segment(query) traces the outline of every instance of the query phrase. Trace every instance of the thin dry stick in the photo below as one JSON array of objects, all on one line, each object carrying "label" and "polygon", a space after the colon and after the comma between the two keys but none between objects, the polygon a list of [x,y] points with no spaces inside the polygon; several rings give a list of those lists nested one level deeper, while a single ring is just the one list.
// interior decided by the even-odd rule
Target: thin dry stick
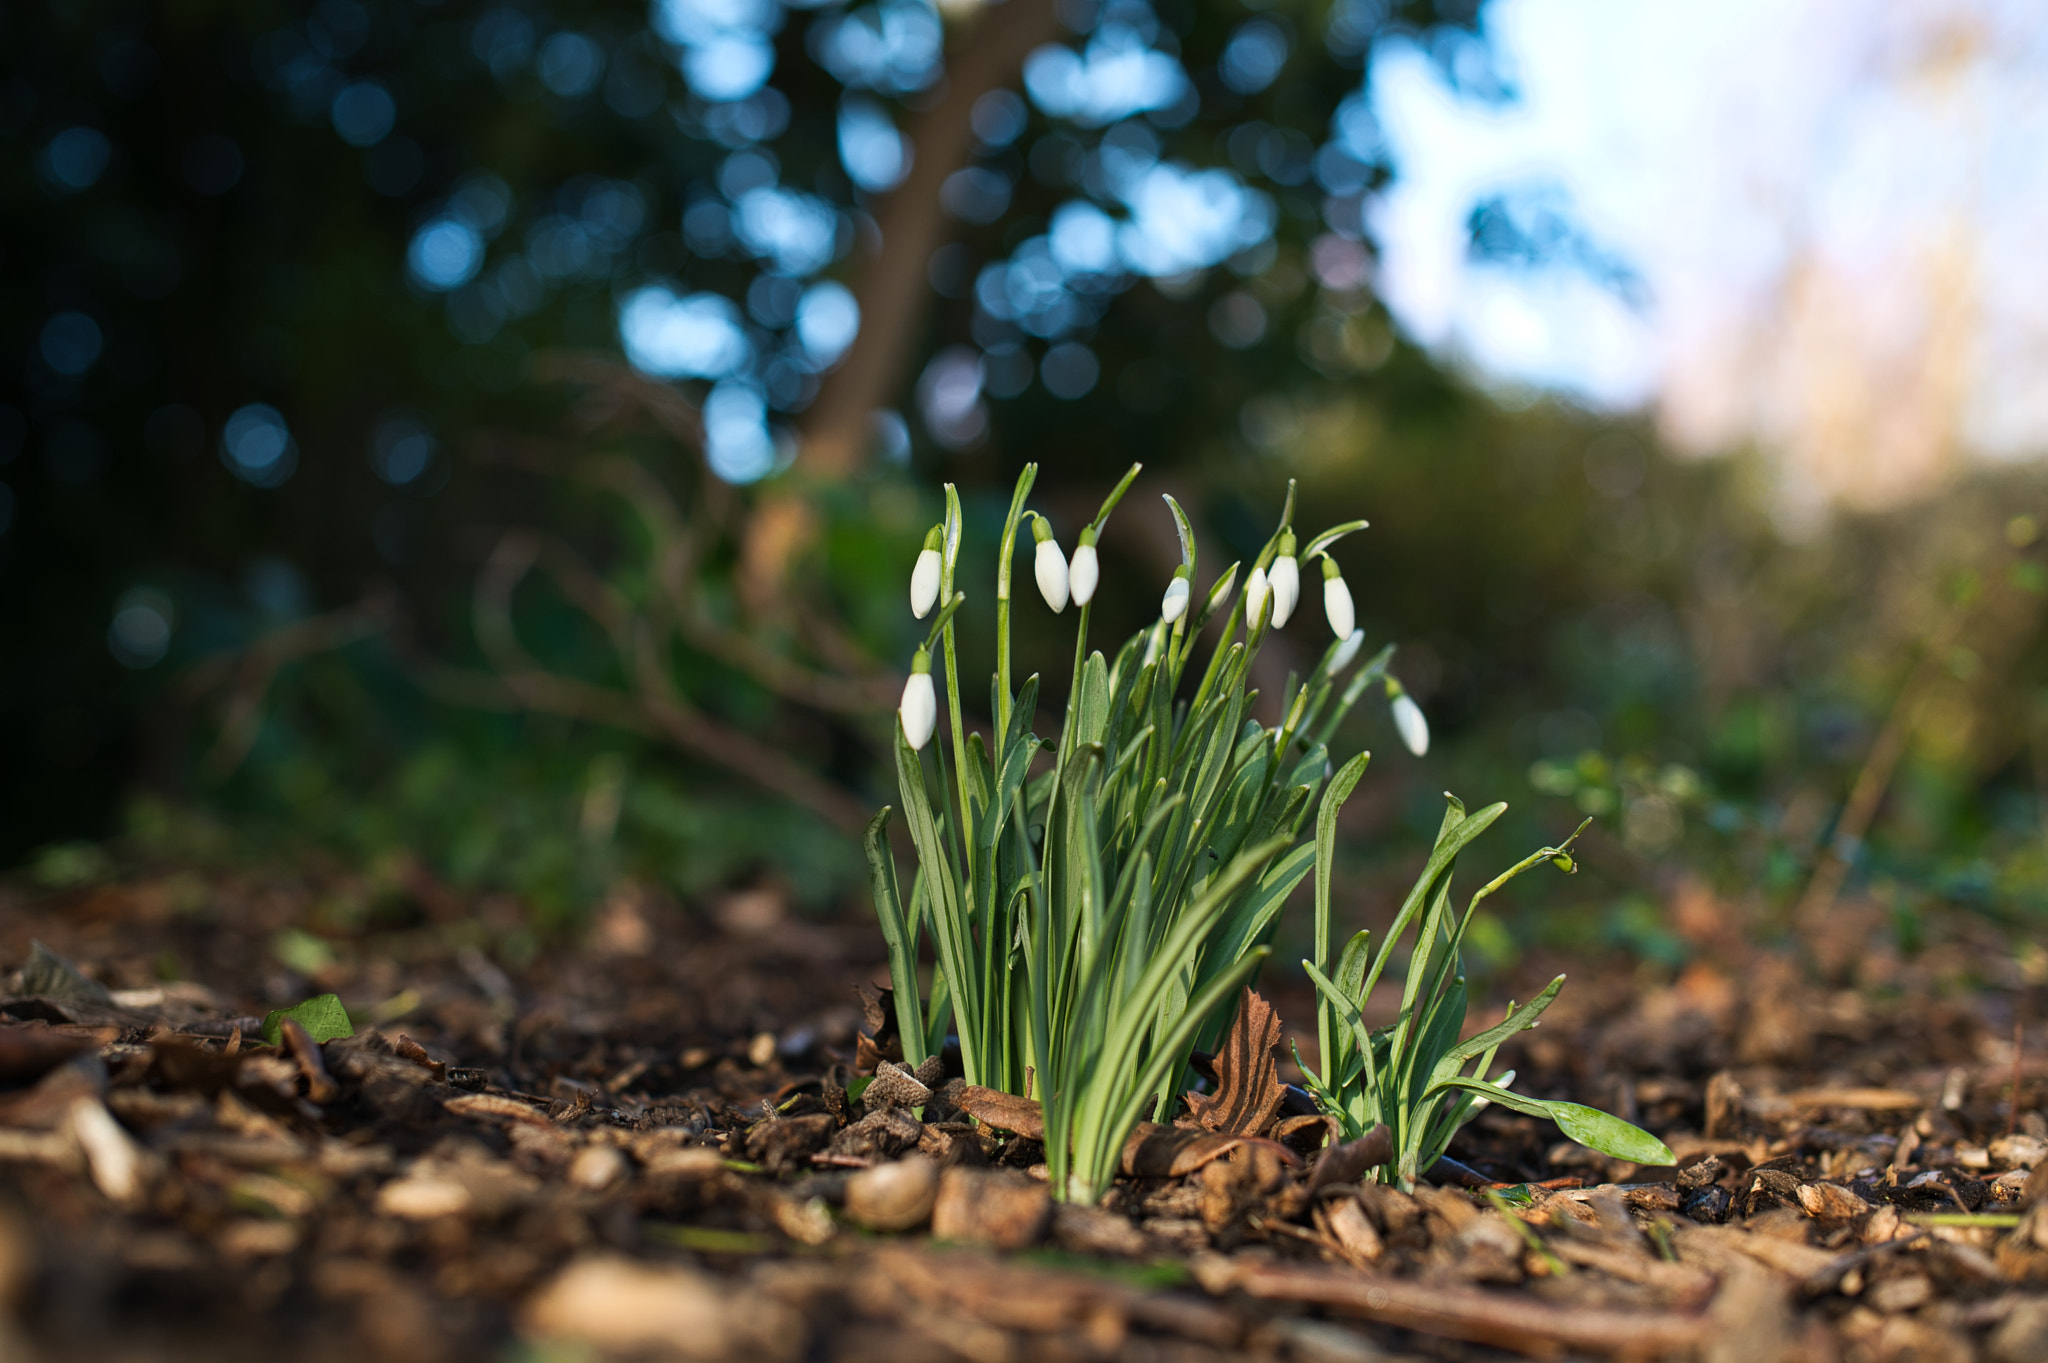
[{"label": "thin dry stick", "polygon": [[2014,1134],[2021,1104],[2023,1025],[2020,1017],[2015,1016],[2013,1027],[2013,1064],[2008,1121],[2005,1134],[2009,1137]]},{"label": "thin dry stick", "polygon": [[[697,497],[697,524],[687,523],[666,486],[638,461],[622,457],[581,458],[556,451],[529,437],[507,438],[488,446],[489,458],[550,475],[566,475],[615,494],[635,512],[649,537],[653,579],[659,587],[646,612],[688,644],[748,676],[769,691],[812,708],[861,717],[883,714],[892,707],[903,680],[866,657],[827,616],[799,603],[801,634],[834,670],[822,671],[795,661],[750,632],[721,625],[705,608],[697,580],[702,545],[715,542],[733,510],[728,495]],[[539,563],[617,640],[616,618],[634,613],[624,598],[593,611],[583,600],[611,602],[616,593],[561,540],[545,537]],[[510,540],[536,532],[513,530],[500,543],[501,552]],[[706,491],[724,486],[710,479]]]},{"label": "thin dry stick", "polygon": [[1706,1324],[1702,1316],[1680,1313],[1641,1314],[1607,1309],[1555,1306],[1516,1296],[1444,1285],[1365,1276],[1353,1271],[1303,1266],[1265,1266],[1230,1275],[1229,1285],[1259,1299],[1312,1304],[1429,1334],[1489,1344],[1526,1354],[1545,1356],[1571,1351],[1642,1358],[1688,1352],[1697,1346]]},{"label": "thin dry stick", "polygon": [[1960,601],[1951,606],[1938,633],[1902,687],[1854,783],[1834,833],[1822,854],[1794,913],[1794,923],[1812,925],[1832,908],[1852,863],[1884,797],[1942,667],[1969,616],[1968,602]]},{"label": "thin dry stick", "polygon": [[195,697],[224,684],[228,686],[219,735],[203,760],[203,768],[216,779],[226,779],[248,755],[261,729],[265,701],[278,671],[289,663],[344,647],[388,630],[396,618],[395,604],[388,595],[376,594],[350,607],[290,624],[265,635],[237,653],[210,658],[193,667],[184,680],[185,693]]},{"label": "thin dry stick", "polygon": [[[1058,9],[1052,0],[1011,0],[986,7],[949,53],[939,98],[912,128],[909,175],[877,207],[879,249],[860,269],[854,284],[861,322],[861,340],[827,377],[801,428],[799,470],[823,483],[840,483],[859,469],[871,446],[873,413],[895,402],[931,301],[927,266],[950,228],[940,197],[944,181],[973,157],[972,111],[981,96],[1012,81],[1031,51],[1059,35]],[[744,531],[738,581],[742,598],[757,615],[779,614],[791,565],[816,542],[820,522],[801,486],[791,482],[759,499]]]},{"label": "thin dry stick", "polygon": [[[527,572],[546,561],[544,540],[532,533],[514,531],[503,537],[478,577],[473,607],[478,643],[498,671],[502,690],[496,696],[476,678],[441,669],[427,674],[446,698],[511,700],[517,707],[603,723],[663,738],[694,755],[729,769],[849,830],[864,826],[868,815],[858,801],[776,749],[714,721],[689,704],[675,688],[655,640],[593,573],[587,580],[564,582],[565,595],[603,628],[634,685],[630,694],[561,674],[540,665],[518,642],[511,612],[511,596]],[[560,559],[548,564],[558,575],[567,570]]]}]

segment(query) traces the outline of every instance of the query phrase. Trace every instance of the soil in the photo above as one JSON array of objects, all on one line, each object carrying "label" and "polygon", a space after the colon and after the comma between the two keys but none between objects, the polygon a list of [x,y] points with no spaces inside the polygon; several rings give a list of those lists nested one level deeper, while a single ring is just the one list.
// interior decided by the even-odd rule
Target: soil
[{"label": "soil", "polygon": [[[769,888],[692,910],[622,886],[578,935],[535,935],[508,901],[468,902],[414,867],[382,879],[158,867],[59,892],[1,887],[0,978],[0,1359],[737,1358],[776,1360],[1628,1357],[1718,1360],[2048,1359],[2048,1212],[2029,1207],[2048,1142],[2040,986],[1981,921],[1959,917],[1902,960],[1855,904],[1769,951],[1743,945],[1734,909],[1680,894],[1672,917],[1697,950],[1682,973],[1579,962],[1559,1004],[1510,1057],[1525,1091],[1604,1106],[1662,1136],[1678,1164],[1639,1168],[1572,1147],[1546,1122],[1490,1109],[1413,1195],[1366,1183],[1319,1150],[1325,1129],[1288,1102],[1233,1139],[1154,1132],[1170,1148],[1091,1209],[1048,1199],[1039,1144],[936,1069],[879,1072],[857,986],[886,978],[873,923],[802,920]],[[265,1013],[330,990],[348,1005],[357,1034],[323,1043],[292,1027],[263,1043]],[[1290,1038],[1314,1018],[1307,995],[1275,986]],[[1533,961],[1498,988],[1526,994],[1557,962]]]}]

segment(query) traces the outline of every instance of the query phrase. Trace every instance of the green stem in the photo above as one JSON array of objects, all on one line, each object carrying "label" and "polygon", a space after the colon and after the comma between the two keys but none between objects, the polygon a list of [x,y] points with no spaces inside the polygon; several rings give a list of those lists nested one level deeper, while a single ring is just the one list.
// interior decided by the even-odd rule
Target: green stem
[{"label": "green stem", "polygon": [[[1016,538],[1025,500],[1035,480],[1039,466],[1035,462],[1026,464],[1017,481],[1002,536],[997,581],[997,685],[995,728],[998,748],[1008,729],[1014,700],[1011,684],[1011,647],[1010,606]],[[996,763],[999,770],[1003,754],[997,750]]]},{"label": "green stem", "polygon": [[[952,781],[957,796],[959,838],[964,856],[963,870],[968,880],[972,877],[974,850],[972,807],[968,786],[970,775],[965,752],[965,734],[958,681],[955,623],[949,618],[943,629],[943,646],[948,710],[954,754]],[[945,487],[946,511],[944,542],[942,553],[941,599],[952,600],[962,535],[962,519],[960,501],[955,484],[947,483]]]}]

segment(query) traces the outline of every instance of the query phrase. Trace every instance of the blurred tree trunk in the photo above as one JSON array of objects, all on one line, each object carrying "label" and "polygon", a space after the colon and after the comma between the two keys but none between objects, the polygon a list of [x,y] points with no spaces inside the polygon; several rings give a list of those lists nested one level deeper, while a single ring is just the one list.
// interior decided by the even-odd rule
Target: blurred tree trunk
[{"label": "blurred tree trunk", "polygon": [[880,250],[868,258],[853,286],[860,313],[859,335],[841,365],[830,373],[800,430],[799,480],[764,496],[752,515],[742,551],[742,588],[751,609],[770,612],[782,595],[792,563],[815,538],[817,524],[809,493],[817,484],[839,481],[858,471],[872,443],[872,413],[890,403],[902,385],[929,299],[928,262],[948,232],[939,196],[945,179],[968,163],[975,145],[970,113],[981,96],[1012,81],[1029,52],[1058,35],[1055,0],[1006,0],[986,7],[952,52],[937,103],[918,119],[909,137],[914,157],[907,177],[879,206]]}]

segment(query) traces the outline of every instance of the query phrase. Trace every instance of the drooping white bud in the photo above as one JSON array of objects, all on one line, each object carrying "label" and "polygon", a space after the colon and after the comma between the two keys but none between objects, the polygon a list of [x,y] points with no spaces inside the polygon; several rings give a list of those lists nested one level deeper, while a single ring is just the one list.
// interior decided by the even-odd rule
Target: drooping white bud
[{"label": "drooping white bud", "polygon": [[923,648],[914,655],[912,672],[907,680],[899,710],[899,717],[906,739],[914,750],[920,750],[930,741],[936,728],[937,712],[935,689],[930,673],[930,655]]},{"label": "drooping white bud", "polygon": [[1082,528],[1077,547],[1071,559],[1068,576],[1072,599],[1076,605],[1087,606],[1091,601],[1099,582],[1099,562],[1095,544],[1097,535],[1093,526]]},{"label": "drooping white bud", "polygon": [[1428,723],[1421,709],[1411,697],[1402,691],[1393,697],[1391,703],[1392,718],[1403,742],[1416,757],[1424,756],[1428,750],[1430,737]]},{"label": "drooping white bud", "polygon": [[1037,584],[1048,606],[1056,613],[1062,613],[1069,599],[1068,563],[1041,517],[1033,522],[1035,541],[1034,573]]},{"label": "drooping white bud", "polygon": [[1347,584],[1332,559],[1325,555],[1323,559],[1324,584],[1323,591],[1325,613],[1333,633],[1340,639],[1347,639],[1356,628],[1354,603]]},{"label": "drooping white bud", "polygon": [[1298,603],[1300,592],[1299,566],[1293,552],[1294,546],[1293,535],[1289,533],[1282,536],[1281,550],[1268,573],[1268,580],[1274,596],[1273,624],[1276,628],[1284,626],[1291,617]]},{"label": "drooping white bud", "polygon": [[1329,668],[1330,675],[1334,677],[1349,667],[1355,660],[1362,648],[1365,636],[1363,629],[1355,629],[1339,643],[1332,657]]},{"label": "drooping white bud", "polygon": [[1271,595],[1269,579],[1263,569],[1254,564],[1247,578],[1245,589],[1245,602],[1246,620],[1249,627],[1256,628],[1260,622]]},{"label": "drooping white bud", "polygon": [[913,569],[910,584],[910,602],[915,618],[922,619],[930,612],[936,602],[941,587],[942,563],[940,551],[941,529],[935,526],[928,534]]},{"label": "drooping white bud", "polygon": [[1161,617],[1169,625],[1178,621],[1185,613],[1189,604],[1190,588],[1185,567],[1176,570],[1176,574],[1170,582],[1162,598]]}]

